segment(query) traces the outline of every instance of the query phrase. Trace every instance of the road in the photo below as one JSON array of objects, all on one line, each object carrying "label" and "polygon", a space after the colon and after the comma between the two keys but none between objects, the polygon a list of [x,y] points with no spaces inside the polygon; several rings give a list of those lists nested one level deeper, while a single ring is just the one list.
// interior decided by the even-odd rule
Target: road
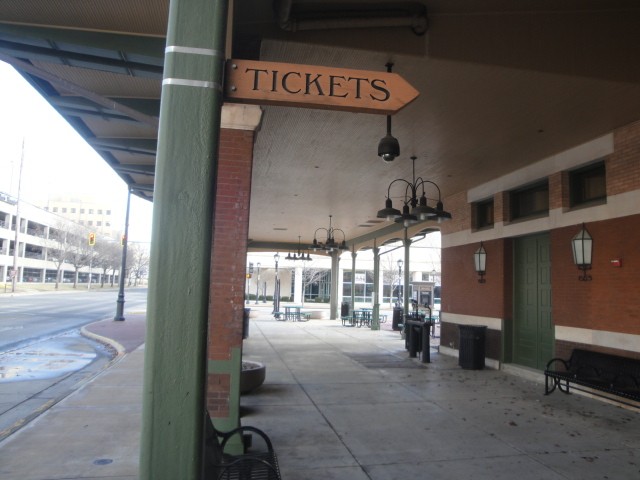
[{"label": "road", "polygon": [[[114,353],[103,345],[80,335],[80,327],[100,320],[114,318],[117,296],[116,290],[105,290],[83,291],[74,292],[56,292],[9,296],[0,296],[0,441],[13,433],[76,389],[108,365]],[[126,289],[125,296],[125,313],[146,311],[146,288]]]},{"label": "road", "polygon": [[[0,353],[31,343],[35,340],[49,337],[100,320],[114,317],[116,310],[117,290],[103,290],[95,289],[90,291],[82,290],[75,292],[58,292],[18,295],[0,295]],[[125,311],[146,310],[147,288],[135,288],[125,290]]]}]

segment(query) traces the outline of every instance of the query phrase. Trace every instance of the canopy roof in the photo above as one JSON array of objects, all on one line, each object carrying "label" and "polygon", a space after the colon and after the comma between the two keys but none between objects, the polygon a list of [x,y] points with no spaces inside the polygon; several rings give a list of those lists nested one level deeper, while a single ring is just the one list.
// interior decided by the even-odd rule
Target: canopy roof
[{"label": "canopy roof", "polygon": [[[446,198],[593,139],[640,118],[640,7],[635,0],[556,0],[370,1],[243,0],[235,3],[232,31],[232,57],[384,72],[386,62],[421,93],[418,99],[392,117],[392,133],[400,141],[401,155],[392,163],[383,163],[377,155],[377,144],[387,131],[384,115],[266,106],[255,144],[249,237],[255,246],[293,244],[310,242],[317,227],[328,227],[330,214],[334,226],[343,230],[349,243],[365,244],[368,238],[398,235],[375,215],[383,208],[388,186],[396,178],[412,179],[410,156],[416,155],[416,174],[436,183]],[[0,3],[0,57],[20,71],[140,197],[152,200],[159,106],[169,1],[162,0],[6,0]],[[390,192],[396,208],[405,191],[398,189]],[[438,228],[433,222],[425,222],[416,228]],[[437,190],[426,194],[437,199]]]}]

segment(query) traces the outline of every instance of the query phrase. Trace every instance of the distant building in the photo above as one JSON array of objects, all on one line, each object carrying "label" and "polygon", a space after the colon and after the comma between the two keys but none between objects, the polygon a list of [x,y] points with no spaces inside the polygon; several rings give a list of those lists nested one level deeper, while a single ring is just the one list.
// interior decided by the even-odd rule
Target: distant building
[{"label": "distant building", "polygon": [[113,239],[120,238],[122,223],[114,215],[111,205],[87,196],[59,196],[50,196],[46,205],[43,205],[43,209],[68,219],[98,234],[107,236]]},{"label": "distant building", "polygon": [[[108,226],[104,224],[111,215],[104,207],[86,206],[81,208],[94,210],[93,223],[102,215],[101,225],[83,225],[60,214],[37,207],[26,202],[20,202],[19,208],[15,198],[0,191],[0,282],[11,282],[13,275],[17,277],[17,282],[44,283],[55,283],[58,268],[51,253],[56,246],[56,236],[61,230],[85,237],[81,241],[88,241],[88,235],[92,227],[96,227],[96,236],[98,242],[104,241],[105,237],[111,237],[111,230],[106,230]],[[85,266],[78,271],[78,283],[88,283],[90,277],[92,283],[100,283],[102,279],[102,270]],[[61,266],[60,283],[73,283],[76,274],[74,266],[64,262]],[[17,256],[14,256],[16,240],[16,226],[18,229]],[[110,272],[105,282],[110,282],[115,279],[110,278],[115,272]],[[58,210],[64,208],[69,209],[78,207],[64,207],[60,204],[55,206]],[[14,259],[18,265],[14,274]],[[86,223],[91,215],[87,211]],[[105,227],[105,231],[97,229],[97,227]],[[96,212],[102,210],[102,214]]]}]

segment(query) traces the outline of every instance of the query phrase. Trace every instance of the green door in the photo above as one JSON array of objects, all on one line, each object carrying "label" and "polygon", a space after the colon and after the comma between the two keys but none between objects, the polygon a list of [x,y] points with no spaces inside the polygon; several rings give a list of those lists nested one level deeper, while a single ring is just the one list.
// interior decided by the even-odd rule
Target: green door
[{"label": "green door", "polygon": [[514,363],[541,370],[545,367],[548,360],[552,358],[554,341],[554,328],[551,315],[551,285],[549,236],[545,234],[516,239],[514,251],[514,314],[513,337],[513,359]]}]

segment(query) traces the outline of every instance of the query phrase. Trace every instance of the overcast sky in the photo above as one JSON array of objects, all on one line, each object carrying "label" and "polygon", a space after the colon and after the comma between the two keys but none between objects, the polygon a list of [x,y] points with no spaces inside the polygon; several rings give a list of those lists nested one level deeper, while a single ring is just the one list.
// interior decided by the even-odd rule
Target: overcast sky
[{"label": "overcast sky", "polygon": [[[93,196],[96,200],[110,204],[114,213],[121,217],[124,231],[124,213],[126,208],[127,190],[126,184],[60,115],[9,65],[0,61],[0,191],[17,197],[21,155],[23,138],[25,143],[21,188],[21,200],[40,206],[45,205],[49,194],[77,194]],[[132,195],[129,228],[129,239],[133,242],[148,242],[150,238],[152,203]]]}]

